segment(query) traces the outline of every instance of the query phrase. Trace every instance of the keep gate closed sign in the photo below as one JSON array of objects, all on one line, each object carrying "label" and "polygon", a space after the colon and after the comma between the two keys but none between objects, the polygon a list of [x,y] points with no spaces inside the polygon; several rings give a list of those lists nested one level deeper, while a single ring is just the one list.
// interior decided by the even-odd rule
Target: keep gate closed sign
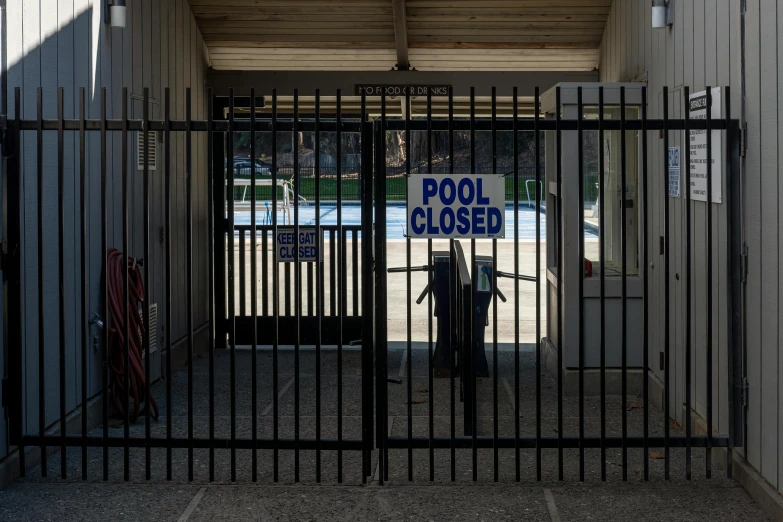
[{"label": "keep gate closed sign", "polygon": [[407,228],[409,237],[432,238],[503,238],[505,233],[505,185],[503,176],[498,174],[466,175],[448,175],[412,175],[408,177]]},{"label": "keep gate closed sign", "polygon": [[321,246],[314,227],[299,227],[298,238],[293,227],[280,227],[277,232],[276,255],[277,262],[296,262],[298,249],[298,262],[316,262],[320,260],[320,256]]}]

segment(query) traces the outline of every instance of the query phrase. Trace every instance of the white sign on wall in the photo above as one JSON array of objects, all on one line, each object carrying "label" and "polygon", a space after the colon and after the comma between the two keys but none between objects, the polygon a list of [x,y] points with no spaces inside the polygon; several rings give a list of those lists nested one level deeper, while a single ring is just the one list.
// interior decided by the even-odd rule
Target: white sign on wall
[{"label": "white sign on wall", "polygon": [[505,238],[505,181],[501,174],[463,175],[446,175],[412,175],[408,177],[407,226],[408,236],[426,238]]},{"label": "white sign on wall", "polygon": [[[692,130],[689,137],[690,159],[690,199],[707,202],[707,130]],[[711,146],[712,180],[712,189],[711,202],[716,203],[722,203],[722,195],[722,134],[721,130],[713,130]],[[707,100],[706,91],[690,94],[689,102],[691,119],[706,119],[707,112]],[[713,119],[722,119],[721,87],[711,88],[711,117]]]},{"label": "white sign on wall", "polygon": [[668,197],[680,197],[680,168],[681,162],[680,147],[669,147],[668,152]]}]

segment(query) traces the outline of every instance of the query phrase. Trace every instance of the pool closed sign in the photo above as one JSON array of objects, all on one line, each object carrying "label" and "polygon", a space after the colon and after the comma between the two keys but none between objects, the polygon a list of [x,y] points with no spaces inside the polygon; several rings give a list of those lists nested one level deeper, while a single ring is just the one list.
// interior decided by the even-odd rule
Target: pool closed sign
[{"label": "pool closed sign", "polygon": [[503,238],[505,231],[505,185],[503,176],[498,174],[447,175],[412,175],[408,177],[407,228],[409,237],[434,238]]}]

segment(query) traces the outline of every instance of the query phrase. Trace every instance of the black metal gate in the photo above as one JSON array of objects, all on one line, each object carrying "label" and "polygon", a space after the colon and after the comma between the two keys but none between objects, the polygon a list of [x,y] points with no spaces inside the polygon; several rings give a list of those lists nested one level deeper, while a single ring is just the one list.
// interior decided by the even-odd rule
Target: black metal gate
[{"label": "black metal gate", "polygon": [[[573,451],[580,481],[591,476],[590,456],[597,456],[595,476],[607,480],[607,456],[618,450],[623,480],[639,456],[644,480],[650,476],[651,451],[661,450],[668,480],[673,451],[683,450],[687,478],[691,476],[692,448],[704,448],[706,475],[711,476],[711,448],[727,448],[729,475],[732,448],[742,442],[741,359],[738,263],[739,233],[738,120],[732,120],[727,87],[724,118],[690,119],[688,89],[683,89],[684,119],[668,119],[668,91],[662,92],[664,119],[648,119],[645,87],[638,118],[626,118],[625,87],[620,87],[619,117],[606,119],[601,86],[595,118],[587,118],[579,87],[576,119],[562,118],[559,86],[553,118],[541,118],[539,90],[534,92],[532,117],[520,118],[517,89],[512,92],[511,114],[499,114],[494,88],[488,111],[478,114],[473,90],[467,115],[455,113],[455,99],[427,99],[426,116],[413,117],[409,108],[402,117],[388,115],[386,97],[370,100],[363,94],[353,115],[343,115],[340,91],[326,112],[318,89],[307,112],[300,113],[300,94],[293,92],[291,112],[279,111],[276,91],[268,98],[207,95],[206,119],[192,119],[190,89],[186,93],[185,120],[171,119],[169,90],[165,91],[163,119],[152,120],[145,88],[143,119],[129,118],[127,91],[123,91],[121,119],[108,119],[105,90],[100,93],[100,119],[85,118],[83,89],[78,119],[64,118],[62,89],[58,90],[58,119],[44,119],[42,90],[37,91],[37,119],[21,119],[20,90],[15,93],[15,119],[7,123],[8,168],[4,178],[6,245],[3,261],[8,363],[7,389],[11,442],[20,448],[20,472],[25,473],[26,446],[40,447],[41,475],[47,475],[50,446],[60,448],[61,476],[68,475],[67,448],[81,448],[81,477],[89,478],[88,451],[100,451],[104,481],[116,466],[128,481],[136,464],[150,480],[158,458],[165,463],[165,478],[173,479],[175,453],[186,452],[188,481],[197,478],[196,452],[206,452],[207,480],[216,480],[224,463],[231,481],[243,475],[243,463],[249,463],[248,479],[286,480],[281,473],[319,482],[327,475],[364,482],[376,472],[378,481],[469,479],[509,480],[567,478],[565,459]],[[543,290],[549,293],[549,312],[564,309],[562,285],[549,288],[541,274],[543,193],[550,194],[546,211],[557,254],[548,270],[563,274],[563,133],[578,134],[579,259],[585,259],[584,134],[640,133],[640,212],[646,225],[650,199],[656,192],[665,205],[662,234],[656,239],[642,226],[640,266],[647,266],[656,251],[665,267],[664,312],[655,327],[664,329],[662,412],[655,412],[649,388],[649,296],[643,291],[642,392],[638,403],[629,392],[626,332],[626,202],[621,205],[622,262],[615,280],[621,287],[621,394],[607,395],[605,269],[600,270],[600,364],[590,366],[601,382],[597,398],[585,394],[584,265],[578,264],[578,389],[574,401],[565,396],[562,319],[551,328],[555,342],[543,338]],[[690,191],[686,190],[686,237],[682,239],[686,287],[685,426],[672,428],[669,331],[670,237],[668,177],[657,187],[648,184],[648,136],[659,135],[667,154],[670,132],[720,130],[725,138],[727,264],[729,304],[722,321],[729,324],[727,433],[716,430],[712,417],[712,336],[705,343],[705,434],[692,434],[691,232]],[[394,211],[387,200],[389,171],[387,145],[389,133],[402,133],[409,148],[412,133],[426,134],[426,162],[414,167],[407,149],[403,172],[498,172],[500,132],[511,136],[513,160],[506,183],[513,243],[450,238],[436,251],[437,240],[411,240],[403,225],[400,241],[389,239],[388,215]],[[86,204],[79,217],[80,265],[86,267],[88,238],[96,237],[102,252],[100,266],[82,272],[80,283],[82,345],[78,349],[81,402],[72,412],[66,406],[65,289],[59,287],[59,356],[56,362],[45,359],[44,230],[44,135],[57,135],[58,279],[65,279],[63,198],[65,134],[70,133],[79,147],[72,180],[86,190],[88,157],[94,154],[100,177],[100,234],[88,234]],[[204,217],[209,263],[201,283],[208,294],[207,348],[199,352],[194,314],[193,227],[193,139],[206,135],[208,211]],[[134,273],[148,290],[152,279],[164,286],[167,326],[178,306],[186,308],[187,333],[179,372],[170,336],[154,338],[146,326],[152,318],[147,300],[128,305]],[[108,228],[118,226],[122,235],[120,262],[129,266],[128,222],[139,216],[143,235],[136,254],[145,264],[121,270],[119,308],[112,310]],[[31,311],[24,310],[22,249],[36,243],[40,338],[36,346],[26,346],[22,333]],[[150,134],[160,132],[164,161],[160,260],[151,245]],[[419,272],[426,278],[427,326],[423,350],[412,337],[412,274]],[[521,253],[520,199],[529,182],[534,184],[535,247]],[[506,302],[497,281],[513,280],[513,338],[505,349],[498,336],[498,300]],[[90,353],[86,294],[92,278],[101,284],[103,328]],[[520,336],[521,285],[534,285],[534,348],[526,351]],[[450,313],[438,315],[438,340],[451,348],[437,354],[434,328],[436,257],[443,265]],[[37,230],[22,230],[24,175],[37,179]],[[320,148],[326,133],[333,135],[335,201],[326,201]],[[129,162],[131,132],[138,133],[142,175],[141,204],[134,204]],[[47,369],[58,366],[60,405],[53,425],[46,411]],[[356,135],[361,159],[359,172],[343,172],[341,148],[345,134]],[[478,307],[476,260],[491,264],[492,298]],[[233,155],[236,132],[249,135],[249,178],[244,182]],[[298,147],[304,134],[314,135],[312,179],[303,177]],[[712,212],[706,222],[707,303],[713,292]],[[172,220],[175,177],[183,171],[185,218]],[[546,191],[540,137],[550,135],[556,148]],[[31,400],[24,360],[37,352],[37,400]],[[21,171],[23,134],[36,145],[36,169]],[[492,306],[492,350],[484,350],[484,330],[476,311]],[[519,134],[533,134],[533,165],[520,165]],[[182,266],[186,290],[182,303],[172,298],[171,280]],[[258,136],[269,136],[271,168],[259,164]],[[293,149],[290,179],[279,165],[282,140]],[[112,168],[106,142],[118,133],[121,164]],[[603,264],[605,197],[600,190],[598,240]],[[707,194],[711,194],[712,132],[706,132]],[[479,164],[478,133],[488,137],[490,165]],[[458,132],[469,150],[469,165],[460,165],[455,150]],[[187,247],[173,256],[172,229],[181,226]],[[153,391],[166,395],[159,426],[151,404]],[[99,383],[89,383],[88,365],[94,356],[102,363]],[[162,344],[160,379],[154,383],[152,348]],[[626,140],[621,138],[621,193],[626,194]],[[122,210],[112,208],[108,184],[121,186]],[[555,371],[545,372],[546,343],[555,347]],[[170,147],[182,139],[185,165],[175,164]],[[280,243],[293,237],[293,259],[281,259]],[[248,186],[251,200],[238,209],[236,187]],[[404,295],[388,279],[396,272],[405,274]],[[91,426],[90,399],[100,406],[98,427]],[[132,426],[131,393],[144,423]],[[314,250],[299,248],[310,230],[316,239]],[[690,148],[685,147],[685,180],[691,181]],[[434,132],[446,137],[446,149],[434,150]],[[405,302],[405,336],[400,321],[389,325]],[[358,200],[344,201],[344,187],[355,186]],[[642,410],[638,434],[627,419]],[[313,200],[303,197],[305,181],[314,187]],[[405,267],[388,267],[389,259],[405,258]],[[111,428],[111,417],[120,414],[122,430]],[[709,307],[704,319],[711,333],[714,318]],[[80,429],[67,426],[73,413],[80,419]],[[86,146],[92,133],[100,135],[95,147]],[[426,462],[426,473],[416,473],[416,462]],[[528,166],[534,175],[524,180],[519,173]],[[137,334],[141,344],[136,351],[129,339]],[[268,198],[260,198],[262,185],[270,187]],[[598,162],[600,180],[605,179],[604,162]],[[649,428],[657,415],[660,434]],[[534,256],[534,262],[524,266],[523,255]]]},{"label": "black metal gate", "polygon": [[[641,87],[641,113],[635,119],[626,114],[626,86],[613,89],[619,111],[611,120],[604,110],[604,86],[592,103],[594,117],[587,119],[582,87],[573,87],[577,117],[565,119],[560,86],[554,89],[554,108],[545,120],[539,90],[535,89],[532,117],[519,118],[518,90],[511,92],[511,114],[499,114],[496,89],[479,117],[473,89],[470,94],[469,114],[455,117],[454,94],[434,100],[427,95],[426,116],[386,117],[386,98],[375,128],[376,441],[379,451],[379,480],[604,480],[614,474],[606,462],[610,459],[619,464],[618,479],[627,480],[631,471],[648,481],[652,462],[663,460],[663,469],[654,474],[668,480],[674,457],[684,461],[685,478],[692,478],[692,448],[702,448],[707,479],[712,475],[712,448],[727,448],[726,473],[731,476],[732,448],[742,443],[739,257],[738,121],[731,119],[729,88],[722,92],[725,117],[714,118],[709,109],[702,119],[691,119],[688,87],[683,89],[684,118],[669,119],[669,91],[664,87],[662,119],[648,119],[646,87]],[[554,244],[548,273],[563,274],[565,227],[562,158],[572,155],[578,159],[578,197],[568,201],[579,214],[579,259],[585,259],[585,142],[588,131],[598,135],[602,147],[605,133],[635,131],[639,136],[642,288],[649,289],[646,268],[655,255],[665,266],[664,313],[656,327],[666,332],[660,359],[662,374],[660,408],[655,407],[650,393],[651,360],[648,346],[651,311],[648,308],[648,291],[643,292],[643,346],[629,346],[627,312],[627,212],[633,206],[623,198],[620,208],[622,259],[616,275],[600,269],[600,362],[586,367],[585,265],[577,267],[578,291],[572,290],[570,300],[578,296],[578,364],[574,398],[565,397],[564,319],[554,312],[553,339],[542,338],[542,290],[550,294],[547,317],[553,318],[552,310],[564,310],[563,286],[541,275],[542,232],[539,218],[536,219],[534,263],[520,267],[520,176],[519,135],[531,132],[535,144],[533,164],[526,166],[535,173],[535,215],[542,212],[542,136],[549,134],[555,154],[549,154],[547,226],[555,230],[546,237]],[[476,290],[477,260],[480,256],[477,239],[448,239],[438,252],[433,250],[433,239],[412,240],[406,233],[404,267],[388,267],[391,248],[404,248],[388,240],[386,184],[388,134],[401,133],[409,146],[411,132],[426,133],[427,163],[412,169],[409,149],[405,166],[405,177],[446,172],[499,172],[498,140],[501,131],[512,135],[513,170],[505,173],[512,187],[513,253],[498,257],[498,239],[484,245],[484,262],[492,262],[492,301],[481,302]],[[706,302],[711,304],[714,285],[714,223],[709,211],[703,229],[694,229],[689,189],[680,234],[670,224],[668,154],[670,132],[706,133],[707,205],[712,201],[713,133],[704,129],[723,130],[724,144],[717,162],[725,159],[727,256],[720,261],[729,264],[725,283],[730,301],[727,315],[717,319],[728,324],[728,431],[718,432],[713,420],[713,333],[706,334],[706,360],[694,361],[691,265],[697,264],[706,271]],[[678,317],[670,306],[670,236],[681,240],[685,304],[684,427],[672,421],[672,378],[669,365],[674,348],[669,338],[670,321]],[[507,301],[497,284],[502,277],[513,280],[513,335],[511,353],[499,353],[497,300]],[[535,340],[528,356],[520,351],[520,284],[535,284]],[[391,298],[389,276],[405,273],[406,332],[393,355],[389,338],[390,307],[401,307],[400,291]],[[426,287],[415,303],[427,302],[425,343],[420,358],[412,340],[411,324],[422,321],[422,314],[413,319],[411,273],[426,272]],[[620,393],[607,393],[608,317],[621,332]],[[656,134],[663,142],[663,183],[648,185],[648,138]],[[703,432],[694,435],[697,423],[692,396],[696,364],[705,372],[706,404]],[[659,238],[650,238],[649,205],[656,191],[664,201],[664,226]],[[438,257],[450,275],[444,291],[452,313],[437,314]],[[621,309],[610,317],[605,306],[609,277],[620,286]],[[604,195],[602,187],[597,204],[600,220],[598,261],[603,263],[605,250]],[[620,139],[619,194],[626,194],[627,138]],[[456,165],[455,132],[468,141],[470,165]],[[477,133],[489,134],[490,164],[478,165]],[[493,308],[491,349],[484,350],[484,326],[480,322],[488,306]],[[684,187],[691,186],[692,159],[687,142],[683,150]],[[437,167],[433,158],[433,133],[447,136],[447,154],[441,148]],[[585,372],[599,375],[597,396],[586,397]],[[706,233],[707,247],[697,259],[692,234]],[[638,398],[629,390],[629,373],[642,373]],[[562,150],[563,135],[576,133],[576,150]],[[698,318],[713,332],[713,313],[710,305]],[[555,344],[554,368],[544,363],[545,346]],[[641,352],[642,368],[630,368],[629,355],[632,350]],[[599,150],[598,179],[605,180],[604,150]],[[706,107],[711,107],[712,90],[706,87]],[[421,245],[412,264],[411,246]],[[390,376],[399,363],[399,379]],[[432,330],[437,315],[437,343]],[[452,348],[441,354],[442,343]]]}]

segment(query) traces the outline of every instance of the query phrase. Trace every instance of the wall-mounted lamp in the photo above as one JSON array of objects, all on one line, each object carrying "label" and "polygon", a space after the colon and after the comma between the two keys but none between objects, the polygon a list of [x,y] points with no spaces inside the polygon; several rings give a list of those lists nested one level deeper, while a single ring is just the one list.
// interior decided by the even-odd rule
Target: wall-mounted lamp
[{"label": "wall-mounted lamp", "polygon": [[673,5],[674,0],[652,0],[652,28],[664,28],[672,25],[673,21]]},{"label": "wall-mounted lamp", "polygon": [[125,28],[126,22],[126,0],[106,0],[105,19],[105,23],[109,23],[111,27],[121,28]]}]

